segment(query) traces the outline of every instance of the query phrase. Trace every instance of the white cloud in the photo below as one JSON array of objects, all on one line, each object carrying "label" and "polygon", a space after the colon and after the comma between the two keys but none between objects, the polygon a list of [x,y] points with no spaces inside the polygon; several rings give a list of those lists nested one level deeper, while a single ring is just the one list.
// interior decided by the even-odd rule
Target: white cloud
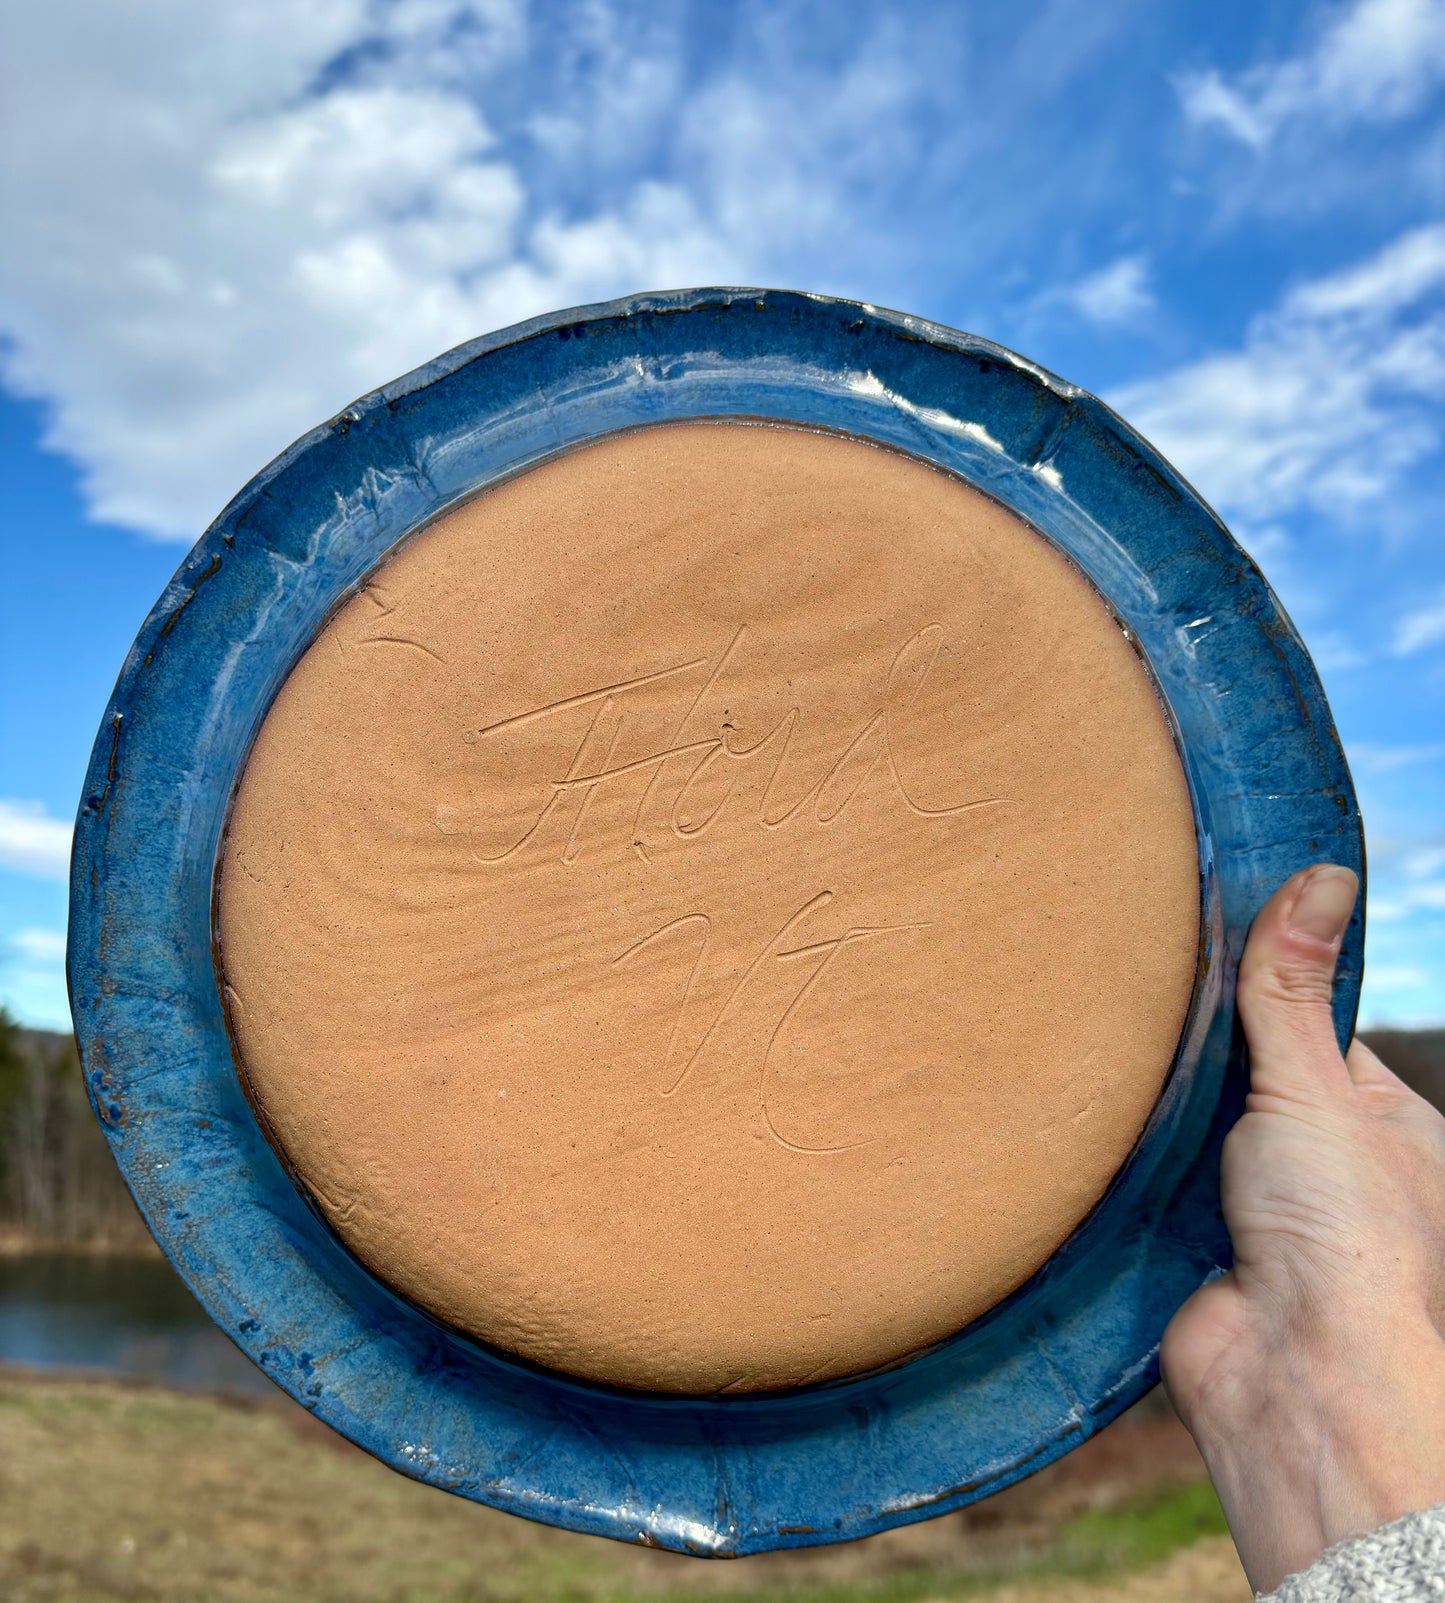
[{"label": "white cloud", "polygon": [[64,970],[65,936],[51,929],[28,927],[0,940],[0,1005],[29,1027],[67,1031],[72,1028]]},{"label": "white cloud", "polygon": [[1146,259],[1139,255],[1125,255],[1058,294],[1059,298],[1073,307],[1092,323],[1107,325],[1135,322],[1153,310],[1156,304]]},{"label": "white cloud", "polygon": [[62,879],[68,877],[72,830],[71,824],[48,817],[43,804],[14,799],[0,799],[0,867],[15,869],[42,877]]},{"label": "white cloud", "polygon": [[1367,982],[1372,989],[1383,991],[1413,990],[1427,986],[1430,976],[1422,969],[1411,965],[1376,964],[1367,968]]},{"label": "white cloud", "polygon": [[[1445,952],[1440,935],[1445,909],[1445,845],[1438,832],[1431,837],[1382,835],[1370,832],[1370,884],[1367,914],[1368,930],[1362,1017],[1365,1023],[1428,1026],[1445,1023],[1445,969],[1438,960]],[[1384,770],[1406,770],[1416,762],[1434,761],[1445,755],[1445,748],[1424,746],[1374,749],[1385,757]],[[1367,817],[1381,818],[1380,799],[1361,796]],[[1358,747],[1350,746],[1351,761],[1358,756]],[[1390,762],[1397,751],[1402,761]]]},{"label": "white cloud", "polygon": [[721,235],[729,239],[798,238],[830,242],[829,254],[856,247],[860,217],[850,197],[893,190],[921,152],[911,116],[923,94],[910,38],[899,26],[884,26],[838,71],[797,64],[759,79],[733,71],[708,84],[688,102],[679,121],[678,138],[696,171]]},{"label": "white cloud", "polygon": [[[1352,639],[1341,631],[1326,631],[1320,634],[1311,633],[1307,644],[1312,659],[1321,672],[1341,672],[1365,666],[1370,660],[1369,655]],[[1267,560],[1246,543],[1257,560]]]},{"label": "white cloud", "polygon": [[[1369,898],[1369,918],[1375,922],[1392,924],[1418,913],[1445,912],[1445,846],[1435,842],[1396,843],[1378,842],[1371,838],[1372,864],[1377,869]],[[1418,760],[1431,760],[1445,753],[1445,747],[1403,748],[1406,753],[1423,752],[1427,754]],[[1349,755],[1353,761],[1358,749],[1352,745]]]},{"label": "white cloud", "polygon": [[1445,79],[1445,7],[1440,0],[1357,0],[1333,8],[1308,51],[1284,61],[1250,67],[1230,81],[1214,70],[1184,76],[1175,83],[1186,118],[1199,126],[1215,125],[1256,150],[1267,146],[1283,128],[1298,121],[1342,125],[1360,121],[1381,122],[1404,117],[1420,108],[1431,91]]},{"label": "white cloud", "polygon": [[[849,62],[784,83],[719,76],[680,100],[677,61],[659,44],[636,73],[617,71],[595,92],[531,110],[505,142],[483,112],[489,93],[504,101],[505,75],[530,22],[518,5],[438,0],[375,8],[364,0],[240,0],[221,8],[158,0],[110,10],[61,2],[19,12],[0,62],[0,213],[24,220],[24,246],[0,255],[0,380],[50,404],[48,443],[76,460],[91,514],[163,537],[193,538],[244,481],[295,436],[363,393],[464,339],[548,309],[632,290],[741,279],[782,242],[830,231],[846,213],[841,186],[897,154],[893,128],[914,91],[905,52],[865,39]],[[664,124],[675,149],[690,153],[690,184],[656,178],[657,162],[619,166],[599,199],[564,205],[528,175],[519,150],[567,146],[575,164],[619,157]],[[620,11],[594,4],[585,11],[606,60],[630,61]]]},{"label": "white cloud", "polygon": [[1394,746],[1387,746],[1364,742],[1352,742],[1348,747],[1347,755],[1352,766],[1364,772],[1379,774],[1391,772],[1429,762],[1445,757],[1445,744],[1435,743]]},{"label": "white cloud", "polygon": [[1284,305],[1285,314],[1310,321],[1358,315],[1374,321],[1403,311],[1423,296],[1445,284],[1445,226],[1433,225],[1404,233],[1371,258],[1325,278],[1298,286],[1287,296]]},{"label": "white cloud", "polygon": [[1384,922],[1394,922],[1417,912],[1445,912],[1445,879],[1415,883],[1395,889],[1391,894],[1378,898],[1371,896],[1368,909],[1370,918]]},{"label": "white cloud", "polygon": [[1409,656],[1445,640],[1445,591],[1441,591],[1433,602],[1407,613],[1397,623],[1392,644],[1393,653],[1397,656]]},{"label": "white cloud", "polygon": [[1430,846],[1410,852],[1403,861],[1402,870],[1408,879],[1428,879],[1445,870],[1445,847],[1437,846]]},{"label": "white cloud", "polygon": [[[1445,1021],[1445,970],[1438,960],[1445,951],[1440,939],[1441,920],[1445,915],[1445,846],[1438,835],[1431,838],[1384,836],[1370,832],[1370,882],[1367,913],[1368,935],[1361,1017],[1366,1024],[1433,1026]],[[1414,760],[1429,761],[1441,754],[1422,747],[1398,749],[1402,762],[1389,762],[1397,748],[1377,748],[1385,757],[1385,768],[1407,769]],[[1362,796],[1367,817],[1381,817],[1379,808]],[[1358,747],[1349,748],[1352,761],[1357,757]]]},{"label": "white cloud", "polygon": [[1276,307],[1251,321],[1242,346],[1120,390],[1109,397],[1216,505],[1262,517],[1309,505],[1330,513],[1380,497],[1413,462],[1435,449],[1441,434],[1439,404],[1445,394],[1445,224],[1409,231],[1363,262],[1291,290]]},{"label": "white cloud", "polygon": [[1246,144],[1257,147],[1266,143],[1270,130],[1264,120],[1244,96],[1226,83],[1215,68],[1204,72],[1180,76],[1175,85],[1186,118],[1197,125],[1218,125]]},{"label": "white cloud", "polygon": [[12,943],[24,957],[35,963],[46,965],[63,964],[66,953],[66,937],[64,933],[42,928],[28,927],[19,930],[12,938]]}]

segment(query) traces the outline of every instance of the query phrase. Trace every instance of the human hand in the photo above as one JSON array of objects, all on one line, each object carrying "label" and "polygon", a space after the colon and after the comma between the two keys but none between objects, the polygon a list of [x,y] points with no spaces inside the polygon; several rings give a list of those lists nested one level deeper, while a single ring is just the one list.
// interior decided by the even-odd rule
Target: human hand
[{"label": "human hand", "polygon": [[1324,864],[1294,875],[1259,912],[1240,963],[1238,1004],[1250,1050],[1252,1083],[1245,1113],[1225,1143],[1222,1167],[1223,1207],[1236,1254],[1233,1271],[1201,1288],[1178,1312],[1165,1333],[1161,1358],[1167,1390],[1205,1457],[1250,1581],[1261,1592],[1311,1564],[1328,1545],[1445,1500],[1445,1120],[1357,1041],[1342,1059],[1332,1029],[1330,1002],[1334,966],[1359,885],[1350,870]]}]

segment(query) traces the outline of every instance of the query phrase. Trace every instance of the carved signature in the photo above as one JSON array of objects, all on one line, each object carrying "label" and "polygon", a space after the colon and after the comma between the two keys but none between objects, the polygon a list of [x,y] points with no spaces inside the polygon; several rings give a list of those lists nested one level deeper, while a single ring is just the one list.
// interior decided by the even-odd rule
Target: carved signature
[{"label": "carved signature", "polygon": [[927,927],[927,923],[850,927],[843,935],[799,946],[786,945],[800,924],[834,900],[832,891],[822,891],[793,913],[744,970],[692,1050],[677,1067],[679,1042],[701,970],[711,942],[712,920],[704,913],[693,913],[671,920],[634,943],[614,960],[614,966],[626,963],[647,947],[672,935],[690,932],[701,936],[663,1058],[663,1073],[668,1082],[660,1094],[666,1099],[679,1092],[708,1047],[741,1003],[750,983],[769,960],[781,962],[812,958],[816,962],[783,1010],[769,1036],[759,1065],[757,1089],[760,1115],[773,1139],[793,1152],[817,1154],[847,1151],[869,1143],[865,1141],[838,1146],[811,1147],[789,1139],[779,1130],[768,1105],[768,1073],[772,1055],[791,1020],[820,983],[838,955],[850,945]]},{"label": "carved signature", "polygon": [[[717,822],[750,763],[773,763],[759,804],[758,821],[766,830],[780,828],[810,809],[816,824],[828,825],[842,814],[878,769],[884,769],[904,807],[921,818],[945,818],[1001,804],[1001,798],[979,797],[940,807],[925,807],[909,793],[895,750],[895,723],[915,702],[944,644],[944,627],[937,623],[925,626],[904,642],[891,663],[879,702],[838,757],[797,802],[777,812],[774,799],[803,710],[795,704],[773,728],[751,743],[738,743],[727,721],[710,731],[703,727],[702,710],[742,646],[747,628],[741,626],[716,661],[700,657],[549,703],[489,725],[467,738],[477,743],[540,720],[559,718],[584,708],[594,709],[564,773],[547,781],[549,792],[520,836],[498,853],[471,852],[479,863],[505,864],[537,839],[550,819],[567,825],[563,809],[575,800],[559,859],[568,865],[577,859],[590,803],[600,787],[647,779],[633,816],[630,842],[641,858],[650,861],[645,839],[649,808],[658,803],[674,837],[684,841],[702,835]],[[704,682],[680,713],[667,744],[638,756],[616,761],[626,711],[645,687],[701,675]],[[689,817],[688,801],[695,788],[719,766],[729,777],[720,799],[701,820]],[[670,807],[663,788],[671,783]]]}]

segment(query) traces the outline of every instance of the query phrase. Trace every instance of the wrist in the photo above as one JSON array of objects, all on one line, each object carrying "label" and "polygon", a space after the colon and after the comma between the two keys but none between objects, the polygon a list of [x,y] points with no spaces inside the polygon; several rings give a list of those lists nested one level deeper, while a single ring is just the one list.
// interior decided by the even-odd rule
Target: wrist
[{"label": "wrist", "polygon": [[1265,1363],[1246,1366],[1249,1374],[1269,1378],[1246,1390],[1224,1383],[1191,1412],[1190,1424],[1219,1494],[1251,1582],[1260,1590],[1272,1589],[1285,1575],[1307,1567],[1329,1546],[1419,1509],[1445,1502],[1445,1343],[1425,1315],[1404,1308],[1358,1323],[1330,1316],[1328,1334],[1317,1340],[1297,1336],[1281,1342]]}]

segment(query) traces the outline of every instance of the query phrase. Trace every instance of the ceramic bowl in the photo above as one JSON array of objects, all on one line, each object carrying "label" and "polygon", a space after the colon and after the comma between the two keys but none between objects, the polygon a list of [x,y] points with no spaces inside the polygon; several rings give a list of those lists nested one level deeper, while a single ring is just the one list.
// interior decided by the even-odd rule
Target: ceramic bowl
[{"label": "ceramic bowl", "polygon": [[[88,1089],[115,1155],[158,1241],[214,1319],[278,1384],[340,1432],[408,1476],[555,1525],[711,1556],[840,1541],[944,1512],[995,1492],[1077,1446],[1153,1385],[1162,1330],[1184,1297],[1230,1261],[1216,1181],[1221,1141],[1241,1107],[1246,1070],[1232,1005],[1235,964],[1252,917],[1275,887],[1300,866],[1326,858],[1363,870],[1359,812],[1319,682],[1301,643],[1257,568],[1175,470],[1101,402],[998,345],[906,316],[816,295],[713,288],[635,298],[546,316],[467,344],[360,401],[299,441],[249,483],[198,542],[146,622],[123,668],[90,764],[74,850],[69,977]],[[1153,673],[1172,718],[1196,808],[1201,870],[1200,962],[1192,1008],[1167,1085],[1133,1153],[1091,1216],[1035,1277],[987,1316],[937,1347],[885,1371],[789,1393],[695,1399],[618,1392],[529,1366],[440,1325],[365,1271],[318,1218],[257,1125],[238,1078],[218,989],[212,920],[218,859],[229,804],[255,733],[285,676],[325,621],[415,529],[481,488],[599,436],[669,420],[729,417],[785,420],[874,440],[957,473],[1027,519],[1079,565],[1111,604]],[[1334,1006],[1342,1043],[1353,1027],[1364,934],[1357,916],[1345,939]]]}]

